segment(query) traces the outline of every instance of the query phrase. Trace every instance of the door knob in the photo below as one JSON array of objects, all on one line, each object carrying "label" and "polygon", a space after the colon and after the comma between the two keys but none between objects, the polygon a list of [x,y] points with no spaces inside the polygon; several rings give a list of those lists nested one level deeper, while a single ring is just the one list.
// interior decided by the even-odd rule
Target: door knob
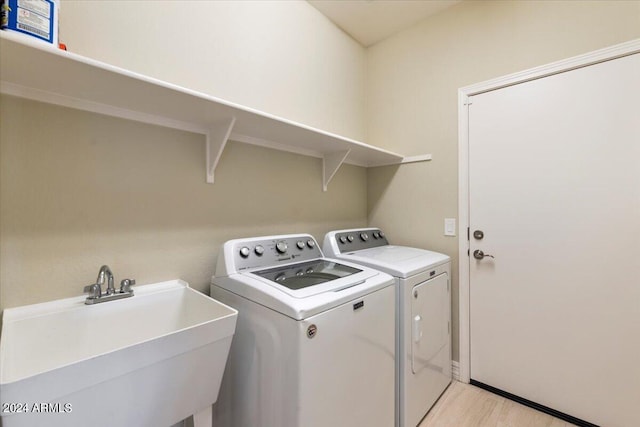
[{"label": "door knob", "polygon": [[478,260],[482,260],[485,257],[495,258],[494,256],[489,254],[485,254],[482,250],[475,250],[473,253],[474,258]]}]

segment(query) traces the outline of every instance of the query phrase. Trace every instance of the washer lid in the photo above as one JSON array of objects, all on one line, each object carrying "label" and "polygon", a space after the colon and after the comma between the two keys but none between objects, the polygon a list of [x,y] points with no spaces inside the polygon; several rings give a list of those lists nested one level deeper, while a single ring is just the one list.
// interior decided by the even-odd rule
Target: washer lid
[{"label": "washer lid", "polygon": [[341,254],[338,257],[355,263],[368,266],[383,271],[396,277],[405,278],[419,273],[451,260],[448,255],[422,249],[402,246],[387,245],[378,247],[367,249]]},{"label": "washer lid", "polygon": [[252,277],[263,283],[262,287],[274,289],[280,294],[285,294],[295,299],[302,299],[329,292],[336,292],[365,283],[370,278],[380,272],[359,265],[346,265],[338,260],[318,258],[314,260],[273,267],[266,269],[254,269],[240,273]]},{"label": "washer lid", "polygon": [[321,259],[290,265],[280,266],[253,272],[254,274],[283,286],[288,289],[293,290],[299,290],[349,276],[363,271],[359,269],[351,267],[332,261]]},{"label": "washer lid", "polygon": [[[276,281],[261,276],[255,273],[261,272],[271,274],[275,268],[264,270],[235,273],[228,276],[216,277],[212,278],[212,285],[220,287],[297,320],[305,319],[357,298],[362,298],[371,293],[394,284],[394,279],[389,275],[366,267],[340,262],[330,259],[320,259],[312,262],[323,261],[358,271],[349,275],[320,283],[296,289],[289,288]],[[304,262],[289,265],[288,267],[294,268],[308,263]]]}]

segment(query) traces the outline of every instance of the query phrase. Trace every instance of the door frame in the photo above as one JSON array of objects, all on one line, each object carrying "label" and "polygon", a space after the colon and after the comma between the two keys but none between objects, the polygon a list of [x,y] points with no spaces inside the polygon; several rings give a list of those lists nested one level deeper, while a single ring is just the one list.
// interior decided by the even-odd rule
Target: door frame
[{"label": "door frame", "polygon": [[458,90],[458,206],[459,236],[458,240],[459,280],[458,294],[459,298],[459,376],[458,380],[469,384],[470,378],[470,258],[469,254],[470,242],[468,234],[469,226],[469,137],[468,108],[472,96],[565,72],[630,55],[640,53],[640,39],[635,39],[630,41],[538,67],[463,87]]}]

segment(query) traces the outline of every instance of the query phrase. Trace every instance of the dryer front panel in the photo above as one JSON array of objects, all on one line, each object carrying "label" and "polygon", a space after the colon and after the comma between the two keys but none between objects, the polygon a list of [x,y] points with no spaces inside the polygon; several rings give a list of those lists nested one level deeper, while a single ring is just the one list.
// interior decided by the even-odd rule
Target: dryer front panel
[{"label": "dryer front panel", "polygon": [[[413,287],[410,298],[411,324],[410,362],[411,366],[411,390],[421,390],[421,402],[408,403],[405,416],[406,425],[417,425],[426,412],[439,396],[451,379],[450,297],[449,274],[442,273]],[[415,393],[408,392],[405,397],[408,401],[412,400]]]},{"label": "dryer front panel", "polygon": [[449,309],[448,274],[443,274],[413,287],[411,311],[412,327],[412,353],[411,361],[413,374],[418,374],[424,369],[434,369],[442,372],[444,367],[442,358],[438,358],[450,341],[449,334]]}]

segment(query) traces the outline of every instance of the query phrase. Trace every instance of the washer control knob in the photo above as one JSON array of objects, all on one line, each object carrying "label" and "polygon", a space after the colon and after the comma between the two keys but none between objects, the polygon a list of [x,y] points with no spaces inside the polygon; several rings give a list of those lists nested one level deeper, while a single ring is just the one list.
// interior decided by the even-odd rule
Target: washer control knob
[{"label": "washer control knob", "polygon": [[305,248],[305,242],[301,241],[297,241],[296,246],[301,250]]},{"label": "washer control knob", "polygon": [[345,236],[341,236],[339,239],[342,244],[346,243],[347,239]]},{"label": "washer control knob", "polygon": [[378,233],[380,238],[384,238],[385,236],[383,232],[382,231],[378,231],[380,232]]},{"label": "washer control knob", "polygon": [[254,248],[255,255],[262,256],[264,253],[264,247],[260,245],[259,245]]},{"label": "washer control knob", "polygon": [[369,237],[367,233],[362,233],[361,232],[360,237],[362,241],[367,241]]},{"label": "washer control knob", "polygon": [[315,246],[315,241],[311,239],[308,239],[306,243],[309,248],[314,248]]},{"label": "washer control knob", "polygon": [[354,240],[354,236],[352,235],[348,235],[347,238],[349,242],[353,242]]},{"label": "washer control knob", "polygon": [[276,243],[276,248],[277,252],[282,254],[286,253],[286,252],[288,248],[287,243],[284,241],[280,241]]},{"label": "washer control knob", "polygon": [[242,247],[239,252],[241,257],[246,258],[248,257],[250,253],[250,249],[249,248],[245,246],[246,247]]},{"label": "washer control knob", "polygon": [[378,239],[380,237],[378,232],[376,231],[374,231],[373,234],[374,239]]}]

